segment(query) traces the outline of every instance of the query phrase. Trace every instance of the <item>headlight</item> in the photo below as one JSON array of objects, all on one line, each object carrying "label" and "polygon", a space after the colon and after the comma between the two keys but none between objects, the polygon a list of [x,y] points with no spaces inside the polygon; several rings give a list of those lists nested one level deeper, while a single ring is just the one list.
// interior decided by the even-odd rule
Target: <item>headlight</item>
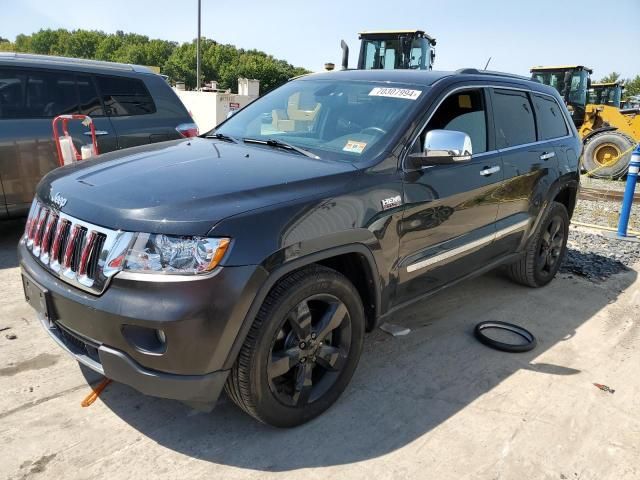
[{"label": "headlight", "polygon": [[154,234],[139,233],[124,259],[123,271],[143,273],[190,274],[202,274],[213,270],[220,262],[229,246],[230,240],[226,238],[183,237]]}]

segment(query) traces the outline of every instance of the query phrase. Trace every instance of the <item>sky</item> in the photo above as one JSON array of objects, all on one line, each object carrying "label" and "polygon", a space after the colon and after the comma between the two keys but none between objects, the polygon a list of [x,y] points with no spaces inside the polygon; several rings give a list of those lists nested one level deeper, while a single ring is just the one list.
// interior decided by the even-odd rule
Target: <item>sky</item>
[{"label": "sky", "polygon": [[[262,0],[202,0],[202,35],[222,43],[230,43],[242,48],[262,50],[295,65],[315,71],[321,70],[325,62],[332,62],[339,66],[341,58],[340,40],[345,39],[351,48],[350,65],[356,66],[359,42],[357,32],[378,29],[422,29],[437,39],[435,70],[453,70],[464,67],[482,68],[491,56],[489,69],[527,75],[530,67],[536,65],[583,64],[594,69],[593,79],[598,79],[613,71],[622,73],[623,78],[640,74],[640,52],[632,48],[640,44],[640,32],[636,26],[640,15],[640,0],[535,0],[531,2],[516,0],[404,0],[400,2],[377,2],[373,0],[324,0],[320,1]],[[111,33],[122,30],[180,42],[193,40],[197,35],[197,0],[105,0],[98,2],[71,0],[53,3],[49,0],[0,0],[0,36],[13,40],[17,34],[35,32],[42,28],[95,29]],[[608,34],[608,23],[616,34]]]}]

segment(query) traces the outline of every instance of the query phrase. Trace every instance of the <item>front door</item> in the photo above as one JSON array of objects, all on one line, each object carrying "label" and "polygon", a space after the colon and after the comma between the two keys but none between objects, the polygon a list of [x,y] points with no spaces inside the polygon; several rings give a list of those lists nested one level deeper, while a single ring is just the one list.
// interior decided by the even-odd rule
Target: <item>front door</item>
[{"label": "front door", "polygon": [[413,149],[420,152],[426,131],[434,129],[458,130],[467,133],[472,141],[473,155],[471,160],[453,165],[442,165],[427,167],[419,171],[405,173],[405,209],[400,229],[400,244],[399,249],[397,303],[403,303],[439,287],[451,280],[461,277],[487,263],[493,258],[489,245],[493,241],[497,211],[497,194],[503,178],[502,165],[499,154],[494,150],[485,89],[457,90],[447,96],[437,108]]}]

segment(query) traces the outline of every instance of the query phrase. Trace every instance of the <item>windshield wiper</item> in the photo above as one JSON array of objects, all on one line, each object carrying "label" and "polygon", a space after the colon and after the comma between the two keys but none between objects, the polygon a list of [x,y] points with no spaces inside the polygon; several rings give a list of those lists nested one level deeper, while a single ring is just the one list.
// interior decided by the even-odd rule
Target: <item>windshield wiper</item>
[{"label": "windshield wiper", "polygon": [[239,141],[235,138],[222,133],[213,133],[215,134],[207,135],[206,138],[213,138],[224,141],[235,143],[239,143]]},{"label": "windshield wiper", "polygon": [[281,140],[275,139],[266,139],[266,140],[250,138],[243,138],[244,143],[250,143],[261,144],[277,148],[287,149],[293,151],[313,159],[320,159],[320,157],[306,150]]}]

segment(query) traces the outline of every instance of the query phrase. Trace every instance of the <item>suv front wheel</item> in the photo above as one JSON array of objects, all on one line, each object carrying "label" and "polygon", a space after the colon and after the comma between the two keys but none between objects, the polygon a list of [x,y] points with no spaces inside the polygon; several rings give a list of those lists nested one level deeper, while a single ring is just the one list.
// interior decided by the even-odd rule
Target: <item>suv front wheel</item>
[{"label": "suv front wheel", "polygon": [[516,262],[508,266],[507,272],[513,281],[531,287],[541,287],[547,284],[553,279],[560,267],[566,253],[566,248],[569,230],[569,217],[565,206],[557,202],[553,202],[540,223],[535,233],[530,240],[522,257]]},{"label": "suv front wheel", "polygon": [[362,350],[365,325],[364,311],[358,292],[348,279],[334,270],[320,266],[311,266],[291,274],[279,281],[267,296],[248,334],[225,387],[230,398],[243,410],[260,421],[278,427],[292,427],[308,421],[322,413],[334,403],[346,387],[355,370]]}]

